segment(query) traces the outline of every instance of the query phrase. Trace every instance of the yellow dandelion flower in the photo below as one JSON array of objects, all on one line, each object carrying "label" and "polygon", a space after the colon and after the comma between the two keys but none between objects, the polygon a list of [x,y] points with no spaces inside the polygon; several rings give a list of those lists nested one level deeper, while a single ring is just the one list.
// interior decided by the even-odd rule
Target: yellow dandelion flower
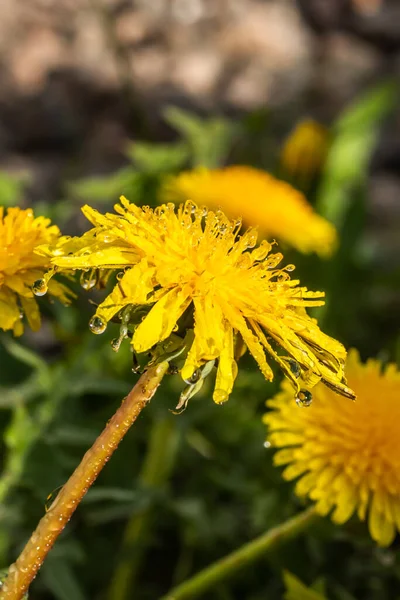
[{"label": "yellow dandelion flower", "polygon": [[[49,219],[42,217],[35,218],[31,209],[22,210],[16,207],[8,209],[6,215],[3,207],[0,207],[0,328],[4,330],[12,330],[15,336],[23,334],[23,323],[21,319],[25,313],[31,329],[36,330],[40,328],[40,314],[32,289],[34,282],[41,279],[50,265],[49,259],[35,253],[35,248],[42,244],[55,244],[60,235],[59,228],[51,224]],[[50,285],[49,290],[52,295],[59,298],[62,302],[67,303],[72,294],[66,287],[54,280]]]},{"label": "yellow dandelion flower", "polygon": [[329,144],[329,137],[328,130],[322,125],[311,119],[307,119],[300,122],[291,133],[288,137],[283,147],[281,154],[281,163],[283,168],[286,173],[295,179],[307,182],[311,180],[321,169],[325,161],[327,155]]},{"label": "yellow dandelion flower", "polygon": [[289,277],[294,265],[278,269],[283,254],[270,254],[271,244],[264,241],[256,248],[257,231],[250,228],[240,237],[241,221],[231,221],[221,211],[209,212],[188,201],[176,209],[172,203],[153,209],[134,205],[122,196],[120,204],[115,206],[116,214],[103,215],[86,205],[82,210],[94,227],[79,238],[63,239],[53,248],[44,248],[43,252],[52,258],[51,263],[60,270],[83,269],[87,278],[96,282],[95,270],[117,270],[117,283],[109,295],[99,306],[89,325],[95,333],[102,333],[111,319],[122,318],[122,337],[129,335],[130,311],[142,306],[145,315],[131,330],[133,350],[139,353],[146,352],[165,340],[184,322],[195,331],[181,371],[182,378],[190,382],[211,361],[218,360],[214,398],[216,402],[224,402],[231,392],[237,372],[235,340],[240,336],[254,357],[267,380],[272,380],[273,373],[266,359],[266,353],[276,359],[301,395],[301,385],[308,389],[321,380],[341,393],[352,396],[352,391],[344,384],[343,367],[346,352],[341,344],[321,332],[316,322],[306,314],[305,307],[322,305],[323,292],[310,292]]},{"label": "yellow dandelion flower", "polygon": [[304,253],[316,252],[322,256],[329,256],[335,248],[337,240],[336,230],[333,225],[315,213],[303,194],[284,181],[279,180],[267,173],[248,166],[232,166],[221,169],[211,170],[200,168],[193,171],[183,172],[177,176],[168,178],[161,190],[161,196],[166,199],[175,200],[183,200],[190,199],[199,205],[204,204],[213,208],[219,207],[232,217],[241,216],[246,225],[258,227],[262,234],[268,237],[275,237]]},{"label": "yellow dandelion flower", "polygon": [[314,390],[314,402],[309,409],[293,410],[289,402],[290,396],[287,384],[283,383],[280,393],[266,404],[274,409],[263,417],[269,429],[269,444],[280,449],[274,456],[275,465],[287,465],[282,476],[289,480],[300,477],[294,489],[299,496],[307,495],[316,502],[316,510],[322,515],[326,515],[333,509],[332,520],[337,524],[345,523],[356,511],[360,520],[365,520],[368,512],[368,524],[371,537],[382,546],[389,545],[400,530],[400,448],[399,439],[400,407],[400,373],[394,365],[389,365],[384,372],[379,361],[370,359],[365,365],[361,363],[357,351],[350,350],[346,366],[349,384],[357,391],[358,400],[353,403],[335,397],[323,386],[318,385]]}]

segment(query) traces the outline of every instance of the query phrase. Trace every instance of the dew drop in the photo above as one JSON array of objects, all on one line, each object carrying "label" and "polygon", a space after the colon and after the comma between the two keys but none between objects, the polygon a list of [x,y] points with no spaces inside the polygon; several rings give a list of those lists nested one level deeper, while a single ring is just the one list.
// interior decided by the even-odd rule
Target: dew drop
[{"label": "dew drop", "polygon": [[96,334],[101,334],[105,331],[107,326],[106,322],[97,315],[95,315],[90,319],[89,323],[89,327],[92,332]]},{"label": "dew drop", "polygon": [[42,296],[46,294],[48,290],[48,286],[46,280],[44,279],[38,279],[33,283],[32,290],[35,296]]},{"label": "dew drop", "polygon": [[295,399],[296,400],[296,404],[301,407],[309,407],[312,403],[312,393],[309,391],[304,389],[299,391]]},{"label": "dew drop", "polygon": [[47,497],[45,503],[45,511],[47,512],[49,511],[63,486],[59,486],[50,493]]},{"label": "dew drop", "polygon": [[267,441],[265,441],[263,445],[265,447],[263,448],[269,449],[271,446],[271,442]]},{"label": "dew drop", "polygon": [[291,272],[295,270],[295,265],[293,264],[288,264],[285,268],[286,271]]},{"label": "dew drop", "polygon": [[186,384],[191,385],[197,383],[199,380],[201,376],[201,369],[196,369],[189,378],[185,379],[184,380]]},{"label": "dew drop", "polygon": [[222,389],[215,389],[213,394],[213,398],[214,400],[217,404],[221,404],[225,403],[228,399],[228,395],[226,391]]},{"label": "dew drop", "polygon": [[87,272],[82,272],[80,279],[80,284],[83,289],[87,290],[87,291],[91,289],[96,285],[97,279],[96,275],[94,274],[93,270],[91,270]]},{"label": "dew drop", "polygon": [[114,338],[111,342],[111,346],[113,350],[113,351],[117,352],[119,351],[122,340],[121,338]]},{"label": "dew drop", "polygon": [[301,373],[301,368],[298,362],[293,359],[289,358],[288,360],[287,358],[287,362],[291,372],[296,378],[300,377]]}]

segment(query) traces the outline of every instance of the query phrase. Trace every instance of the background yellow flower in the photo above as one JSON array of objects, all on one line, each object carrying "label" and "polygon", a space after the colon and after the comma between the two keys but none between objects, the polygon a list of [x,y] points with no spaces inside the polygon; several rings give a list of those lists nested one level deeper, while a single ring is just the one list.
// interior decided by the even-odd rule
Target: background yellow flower
[{"label": "background yellow flower", "polygon": [[[41,320],[38,306],[31,288],[35,281],[43,277],[44,273],[50,265],[49,259],[35,253],[35,249],[38,245],[48,243],[54,244],[60,235],[58,227],[51,224],[50,219],[39,217],[35,218],[32,209],[9,208],[4,214],[4,208],[0,206],[0,328],[4,330],[13,330],[14,335],[21,335],[23,331],[23,316],[26,315],[30,327],[34,330],[39,329]],[[72,293],[63,285],[52,279],[48,291],[63,302],[68,303]],[[36,295],[41,295],[40,289]]]},{"label": "background yellow flower", "polygon": [[305,119],[298,123],[286,140],[281,153],[281,164],[286,174],[298,181],[307,183],[321,170],[327,155],[329,144],[329,137],[328,130],[322,125],[311,119]]},{"label": "background yellow flower", "polygon": [[303,194],[284,181],[279,180],[266,172],[247,166],[232,166],[221,169],[209,170],[204,168],[183,172],[177,176],[168,178],[161,190],[161,197],[165,199],[178,200],[190,199],[200,205],[204,204],[215,208],[219,206],[231,217],[242,216],[244,223],[251,226],[257,226],[262,234],[271,237],[275,237],[304,253],[316,252],[322,256],[328,256],[334,251],[337,241],[336,231],[333,225],[315,213]]},{"label": "background yellow flower", "polygon": [[344,523],[356,512],[361,520],[365,520],[368,510],[368,524],[372,538],[382,546],[391,544],[400,525],[400,373],[394,365],[390,365],[383,371],[380,361],[369,359],[365,365],[361,363],[357,351],[351,350],[348,356],[346,368],[349,383],[356,391],[358,398],[354,403],[334,395],[323,386],[319,385],[314,389],[314,402],[311,408],[292,410],[290,389],[284,381],[280,393],[266,404],[273,409],[263,417],[269,429],[268,440],[271,445],[280,449],[274,456],[275,465],[287,465],[283,473],[284,478],[290,480],[300,477],[294,489],[299,496],[307,495],[316,502],[316,510],[324,516],[333,509],[332,518],[335,523]]}]

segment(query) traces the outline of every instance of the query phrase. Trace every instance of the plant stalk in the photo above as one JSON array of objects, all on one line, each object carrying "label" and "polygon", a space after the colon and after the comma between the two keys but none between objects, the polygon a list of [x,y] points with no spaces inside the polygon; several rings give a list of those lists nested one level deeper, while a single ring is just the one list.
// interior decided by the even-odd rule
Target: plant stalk
[{"label": "plant stalk", "polygon": [[265,553],[275,548],[282,542],[286,542],[300,534],[312,524],[318,517],[313,506],[302,513],[275,527],[204,569],[194,576],[171,590],[160,600],[183,600],[196,598],[209,590],[216,585],[233,576],[240,570],[256,561]]},{"label": "plant stalk", "polygon": [[47,512],[41,520],[16,562],[10,566],[7,577],[2,584],[0,595],[0,600],[21,600],[40,568],[44,560],[57,538],[63,530],[82,499],[131,426],[155,393],[168,367],[168,363],[165,362],[147,370],[140,378],[114,415],[108,422],[104,430],[84,456],[81,462],[59,493]]}]

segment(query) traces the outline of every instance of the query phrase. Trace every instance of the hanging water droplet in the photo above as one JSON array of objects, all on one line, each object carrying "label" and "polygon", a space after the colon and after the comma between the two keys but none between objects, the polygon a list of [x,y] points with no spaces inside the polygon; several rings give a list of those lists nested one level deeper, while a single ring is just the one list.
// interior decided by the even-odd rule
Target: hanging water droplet
[{"label": "hanging water droplet", "polygon": [[287,358],[287,362],[291,372],[296,378],[300,377],[301,373],[301,368],[298,362],[293,359],[289,358],[288,360]]},{"label": "hanging water droplet", "polygon": [[44,279],[38,279],[33,283],[32,290],[35,296],[42,296],[46,294],[48,290],[48,286],[46,280]]},{"label": "hanging water droplet", "polygon": [[263,445],[265,447],[263,448],[269,449],[271,446],[271,441],[270,443],[267,439],[267,441],[265,441]]},{"label": "hanging water droplet", "polygon": [[201,369],[196,369],[189,378],[183,380],[189,385],[191,385],[195,383],[200,380],[201,374]]},{"label": "hanging water droplet", "polygon": [[111,342],[111,346],[113,350],[113,351],[118,352],[119,349],[121,344],[122,340],[121,338],[114,338]]},{"label": "hanging water droplet", "polygon": [[119,271],[121,272],[117,273],[116,277],[117,281],[119,281],[123,278],[124,274],[124,272],[123,271]]},{"label": "hanging water droplet", "polygon": [[83,289],[87,290],[87,291],[91,289],[95,286],[97,282],[97,278],[93,270],[89,270],[91,271],[83,271],[80,278],[80,285],[81,285]]},{"label": "hanging water droplet", "polygon": [[288,264],[285,268],[286,271],[291,272],[295,270],[295,265],[293,264]]},{"label": "hanging water droplet", "polygon": [[296,404],[301,407],[309,407],[312,403],[312,393],[309,391],[304,389],[299,391],[295,399],[296,400]]},{"label": "hanging water droplet", "polygon": [[221,404],[225,403],[228,399],[228,395],[226,391],[222,389],[215,389],[213,395],[213,399],[217,404]]},{"label": "hanging water droplet", "polygon": [[95,315],[90,319],[89,323],[89,327],[92,332],[96,334],[102,334],[106,330],[107,324],[106,322],[97,315]]},{"label": "hanging water droplet", "polygon": [[57,496],[58,496],[59,491],[61,490],[63,486],[59,486],[53,490],[47,497],[45,503],[45,511],[48,512]]}]

